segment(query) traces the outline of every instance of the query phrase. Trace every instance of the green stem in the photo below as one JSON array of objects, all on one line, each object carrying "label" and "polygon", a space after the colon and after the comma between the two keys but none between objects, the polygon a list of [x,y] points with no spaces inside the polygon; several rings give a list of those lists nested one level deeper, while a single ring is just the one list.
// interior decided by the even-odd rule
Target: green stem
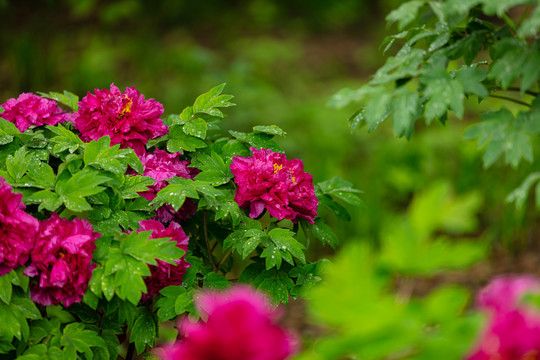
[{"label": "green stem", "polygon": [[225,254],[220,260],[217,264],[216,267],[216,274],[218,270],[219,271],[220,268],[223,263],[231,256],[232,252],[232,248],[229,248]]},{"label": "green stem", "polygon": [[307,228],[303,220],[300,220],[299,222],[301,226],[305,236],[306,245],[306,249],[309,248],[310,243],[310,239],[309,234],[307,230]]},{"label": "green stem", "polygon": [[502,18],[511,29],[513,30],[514,34],[517,34],[517,28],[514,22],[510,19],[506,13],[503,13]]},{"label": "green stem", "polygon": [[[528,90],[527,89],[524,93],[531,96],[537,97],[539,94],[539,93],[534,91]],[[513,91],[517,91],[521,92],[521,89],[517,87],[510,87],[506,90]]]},{"label": "green stem", "polygon": [[531,8],[531,4],[529,4],[524,11],[518,23],[518,24],[520,27],[522,23],[529,14]]},{"label": "green stem", "polygon": [[203,218],[204,236],[206,245],[209,255],[210,260],[212,265],[215,270],[216,271],[217,271],[216,266],[216,264],[212,255],[212,252],[209,240],[207,226],[207,217],[206,212],[205,210],[203,214]]},{"label": "green stem", "polygon": [[494,94],[490,94],[489,97],[506,100],[509,101],[531,108],[532,107],[531,104],[528,103],[517,99],[505,96]]}]

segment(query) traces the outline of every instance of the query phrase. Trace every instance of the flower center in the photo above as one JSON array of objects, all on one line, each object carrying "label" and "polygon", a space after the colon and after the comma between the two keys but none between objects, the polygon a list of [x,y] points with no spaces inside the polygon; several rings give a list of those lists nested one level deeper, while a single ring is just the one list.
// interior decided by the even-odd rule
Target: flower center
[{"label": "flower center", "polygon": [[281,170],[283,167],[283,165],[273,163],[275,164],[273,166],[274,170],[274,174]]},{"label": "flower center", "polygon": [[131,112],[131,109],[133,102],[130,98],[129,101],[125,104],[124,105],[120,113],[120,117],[122,117]]}]

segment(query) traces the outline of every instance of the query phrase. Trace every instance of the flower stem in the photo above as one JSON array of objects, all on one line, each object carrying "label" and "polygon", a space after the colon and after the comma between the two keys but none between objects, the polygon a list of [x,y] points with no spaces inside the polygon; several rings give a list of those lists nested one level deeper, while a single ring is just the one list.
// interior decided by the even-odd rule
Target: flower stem
[{"label": "flower stem", "polygon": [[210,260],[211,264],[215,271],[217,271],[216,264],[214,259],[212,255],[212,252],[209,240],[207,226],[207,214],[204,210],[203,217],[204,237]]},{"label": "flower stem", "polygon": [[531,104],[527,103],[528,102],[523,101],[510,97],[494,94],[490,94],[489,97],[496,98],[513,102],[517,104],[518,104],[529,107],[530,108],[532,107]]},{"label": "flower stem", "polygon": [[503,13],[502,16],[502,18],[511,29],[513,30],[514,34],[517,34],[517,28],[514,22],[510,19],[506,13]]},{"label": "flower stem", "polygon": [[[528,95],[533,96],[535,97],[539,95],[540,93],[534,91],[528,90],[527,89],[524,93]],[[521,89],[517,87],[510,87],[506,90],[513,91],[517,91],[521,92]]]},{"label": "flower stem", "polygon": [[232,252],[232,248],[229,248],[224,255],[217,264],[216,267],[216,274],[219,270],[222,264],[231,256]]}]

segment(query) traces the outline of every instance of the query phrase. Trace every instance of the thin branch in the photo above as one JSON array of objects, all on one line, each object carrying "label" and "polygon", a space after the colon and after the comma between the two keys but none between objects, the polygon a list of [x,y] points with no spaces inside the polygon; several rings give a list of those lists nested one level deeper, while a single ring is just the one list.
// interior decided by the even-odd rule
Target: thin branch
[{"label": "thin branch", "polygon": [[516,36],[517,34],[517,28],[514,22],[510,19],[506,13],[503,13],[502,18],[506,23],[513,31]]},{"label": "thin branch", "polygon": [[517,99],[505,96],[494,94],[490,94],[489,97],[496,98],[513,102],[530,108],[532,107],[531,104],[528,103]]},{"label": "thin branch", "polygon": [[227,259],[231,256],[232,252],[232,248],[229,248],[227,251],[217,264],[216,267],[216,272],[219,271],[220,268]]},{"label": "thin branch", "polygon": [[209,254],[209,257],[212,265],[215,270],[216,271],[217,271],[216,266],[216,264],[212,255],[212,253],[208,235],[207,224],[207,218],[206,211],[204,211],[203,219],[204,235],[205,240],[207,249]]},{"label": "thin branch", "polygon": [[[540,93],[534,91],[528,90],[527,89],[524,93],[531,96],[537,97]],[[521,92],[521,89],[517,87],[510,87],[506,90],[511,91],[517,91]]]}]

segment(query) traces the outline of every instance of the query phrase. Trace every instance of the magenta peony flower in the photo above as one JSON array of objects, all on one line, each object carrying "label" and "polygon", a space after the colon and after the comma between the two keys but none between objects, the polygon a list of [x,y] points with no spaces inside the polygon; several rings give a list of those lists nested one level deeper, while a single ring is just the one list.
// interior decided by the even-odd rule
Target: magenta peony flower
[{"label": "magenta peony flower", "polygon": [[166,134],[168,130],[160,118],[163,113],[163,106],[158,102],[152,99],[147,100],[134,87],[126,88],[124,94],[112,83],[109,90],[105,89],[101,90],[95,88],[95,95],[89,92],[79,103],[79,111],[75,113],[73,122],[80,133],[82,140],[87,141],[95,140],[108,134],[111,139],[111,145],[120,144],[122,148],[133,148],[139,155],[145,152],[144,145],[150,140]]},{"label": "magenta peony flower", "polygon": [[280,220],[287,219],[297,222],[299,217],[303,218],[313,224],[317,213],[318,200],[315,194],[311,175],[303,171],[302,161],[297,159],[287,160],[285,155],[266,149],[258,150],[252,147],[253,157],[234,157],[231,166],[232,173],[235,177],[234,181],[238,185],[235,196],[235,201],[242,207],[250,207],[250,217],[257,218],[266,208],[272,216]]},{"label": "magenta peony flower", "polygon": [[222,293],[203,293],[196,301],[199,312],[207,322],[192,322],[186,319],[180,323],[180,332],[183,339],[168,347],[161,349],[161,359],[169,360],[282,360],[293,354],[297,348],[296,339],[281,328],[276,324],[277,316],[271,309],[263,296],[247,286],[235,286]]},{"label": "magenta peony flower", "polygon": [[[147,293],[143,294],[142,301],[146,300],[158,292],[165,287],[173,285],[181,285],[183,276],[190,264],[185,261],[185,256],[176,261],[176,265],[172,265],[157,259],[157,266],[149,266],[151,271],[151,276],[145,278],[145,283],[147,287]],[[158,221],[152,220],[145,220],[140,222],[140,231],[144,231],[153,230],[152,234],[150,238],[166,238],[170,237],[172,241],[176,241],[176,246],[186,251],[188,246],[189,238],[184,232],[179,224],[172,222],[166,229],[163,224]]]},{"label": "magenta peony flower", "polygon": [[25,270],[24,274],[30,277],[38,277],[37,283],[30,283],[32,300],[43,305],[57,305],[61,302],[67,307],[74,303],[81,301],[91,276],[94,265],[90,264],[93,252],[96,248],[95,241],[101,235],[93,230],[88,220],[76,218],[72,220],[62,219],[54,212],[49,219],[42,221],[36,244],[31,253],[31,265]]},{"label": "magenta peony flower", "polygon": [[8,121],[12,122],[22,132],[33,126],[48,125],[55,125],[59,123],[71,120],[72,114],[68,113],[60,108],[54,100],[44,98],[31,93],[21,93],[17,99],[11,98],[1,105],[5,111],[0,116]]},{"label": "magenta peony flower", "polygon": [[22,194],[17,194],[12,192],[12,187],[6,182],[4,178],[0,177],[0,276],[3,276],[12,270],[25,264],[29,258],[29,254],[34,246],[39,227],[39,221],[24,211],[26,207],[22,202]]},{"label": "magenta peony flower", "polygon": [[477,305],[489,313],[489,319],[487,328],[473,354],[469,356],[467,360],[521,360],[536,359],[540,354],[540,311],[520,302],[522,297],[527,293],[533,292],[540,293],[540,281],[530,276],[502,276],[495,279],[478,294]]},{"label": "magenta peony flower", "polygon": [[[187,160],[179,160],[180,153],[171,154],[158,148],[152,153],[145,153],[140,156],[144,169],[144,176],[152,177],[155,181],[154,185],[147,191],[139,194],[148,200],[153,200],[159,191],[169,184],[164,180],[171,179],[176,176],[188,179],[192,179],[199,173],[199,169],[187,167],[191,163]],[[196,211],[197,207],[195,200],[187,199],[179,210],[175,211],[172,206],[166,204],[160,207],[156,211],[156,220],[165,223],[172,221],[181,221],[186,219]]]}]

